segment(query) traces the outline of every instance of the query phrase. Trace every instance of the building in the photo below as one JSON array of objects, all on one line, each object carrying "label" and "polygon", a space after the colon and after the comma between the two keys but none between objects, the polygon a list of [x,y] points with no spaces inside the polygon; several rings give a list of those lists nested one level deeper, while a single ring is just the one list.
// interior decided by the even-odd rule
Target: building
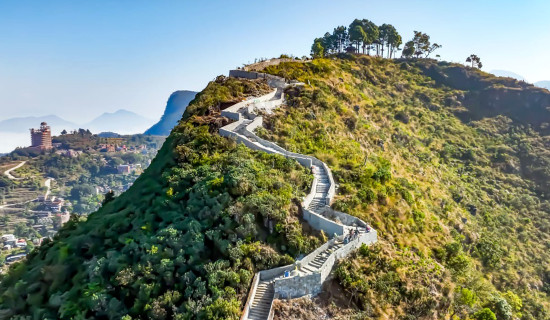
[{"label": "building", "polygon": [[2,240],[2,241],[6,242],[11,241],[15,241],[16,239],[16,237],[12,234],[6,234],[1,236]]},{"label": "building", "polygon": [[33,129],[35,128],[30,129],[31,137],[31,147],[40,149],[41,150],[48,150],[52,148],[51,130],[49,126],[48,126],[46,122],[42,122],[39,129]]},{"label": "building", "polygon": [[117,172],[120,174],[128,174],[134,172],[139,169],[141,169],[141,164],[125,164],[121,165],[118,165],[117,168]]},{"label": "building", "polygon": [[44,201],[44,205],[46,209],[46,210],[50,210],[55,213],[61,212],[62,207],[64,206],[64,202],[65,202],[63,198],[53,196]]}]

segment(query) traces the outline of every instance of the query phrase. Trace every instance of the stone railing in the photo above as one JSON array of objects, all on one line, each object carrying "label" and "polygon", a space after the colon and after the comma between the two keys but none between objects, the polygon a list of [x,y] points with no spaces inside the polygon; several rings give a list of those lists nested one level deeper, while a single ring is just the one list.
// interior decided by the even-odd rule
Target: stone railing
[{"label": "stone railing", "polygon": [[[261,97],[240,102],[222,111],[222,115],[237,121],[220,128],[219,132],[221,136],[230,137],[252,149],[274,154],[278,154],[294,159],[307,168],[314,166],[325,169],[329,182],[329,188],[325,197],[326,206],[314,211],[307,209],[316,194],[317,178],[314,178],[310,192],[302,201],[302,217],[315,229],[324,231],[331,239],[327,242],[294,264],[258,272],[253,280],[241,319],[247,319],[259,282],[272,279],[276,295],[282,297],[297,297],[309,294],[315,295],[319,293],[323,283],[327,278],[337,260],[344,257],[364,243],[369,244],[377,241],[377,233],[363,221],[345,213],[332,210],[329,206],[335,196],[335,183],[331,171],[325,163],[314,157],[288,151],[274,143],[261,138],[255,134],[254,130],[263,125],[263,117],[255,115],[255,109],[270,111],[283,103],[284,97],[282,90],[286,85],[284,79],[273,76],[255,72],[248,72],[240,70],[230,70],[230,76],[251,79],[265,78],[275,90]],[[318,270],[304,274],[300,273],[290,277],[281,277],[286,271],[295,269],[299,266],[304,266],[311,262],[323,252],[341,242],[347,228],[358,226],[365,228],[371,232],[360,234],[357,238],[343,245],[331,253]],[[269,319],[273,318],[273,312],[270,306]],[[243,129],[242,125],[245,121],[249,123]],[[280,97],[276,98],[277,91],[281,91]]]},{"label": "stone railing", "polygon": [[[254,296],[249,294],[247,298],[247,300],[244,306],[242,316],[241,314],[240,320],[245,320],[248,318],[249,312],[253,302]],[[255,292],[257,288],[258,284],[260,280],[260,274],[256,273],[253,278],[251,286],[249,292]]]},{"label": "stone railing", "polygon": [[[371,244],[377,242],[377,234],[375,230],[371,230],[370,232],[362,234],[342,247],[331,253],[327,259],[318,270],[314,272],[287,277],[282,277],[274,279],[274,287],[276,297],[287,299],[309,295],[316,295],[321,292],[323,283],[327,280],[337,260],[346,257],[348,254],[357,249],[363,244]],[[334,238],[317,249],[314,252],[298,262],[302,266],[307,264],[318,256],[317,255],[333,245],[340,239]]]}]

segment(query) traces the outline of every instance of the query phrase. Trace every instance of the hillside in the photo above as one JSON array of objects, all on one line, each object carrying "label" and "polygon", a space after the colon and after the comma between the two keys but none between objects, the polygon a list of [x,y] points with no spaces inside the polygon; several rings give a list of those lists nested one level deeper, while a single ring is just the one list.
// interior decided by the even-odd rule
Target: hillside
[{"label": "hillside", "polygon": [[[549,118],[550,92],[512,79],[499,78],[464,66],[423,59],[395,60],[340,54],[306,63],[288,62],[266,68],[264,72],[305,83],[304,87],[286,89],[286,106],[264,115],[265,126],[256,133],[288,150],[317,157],[329,166],[339,187],[332,207],[371,223],[378,231],[379,245],[363,248],[337,266],[334,280],[319,300],[277,301],[276,319],[320,317],[371,319],[443,319],[458,315],[462,320],[489,308],[501,319],[550,319],[550,255],[548,183],[550,177]],[[267,94],[270,90],[265,81],[219,77],[196,96],[148,169],[129,190],[94,213],[84,222],[69,222],[54,239],[32,253],[27,262],[14,266],[0,284],[0,318],[28,314],[38,318],[153,319],[238,319],[254,272],[289,263],[320,245],[326,235],[316,233],[300,218],[299,199],[310,190],[312,176],[293,160],[252,150],[219,136],[218,128],[231,122],[219,112],[242,99]]]},{"label": "hillside", "polygon": [[177,123],[181,118],[186,108],[189,104],[196,96],[197,92],[190,91],[184,90],[180,90],[175,92],[171,94],[168,100],[163,114],[160,120],[150,128],[146,130],[144,134],[149,135],[156,135],[165,136],[169,135],[172,129]]},{"label": "hillside", "polygon": [[[366,316],[396,318],[409,314],[417,318],[442,318],[446,314],[467,314],[476,308],[489,307],[503,320],[522,314],[525,319],[547,319],[549,282],[549,204],[547,196],[549,172],[548,128],[550,92],[512,79],[499,78],[464,66],[426,60],[398,61],[348,57],[337,61],[318,59],[309,64],[284,64],[266,69],[271,73],[310,83],[311,87],[296,93],[288,101],[289,108],[277,112],[263,133],[265,138],[287,148],[314,155],[330,164],[340,186],[338,199],[332,206],[372,222],[383,240],[378,248],[361,253],[353,260],[344,262],[337,270],[338,281]],[[383,182],[377,179],[380,166],[386,169],[387,181]],[[470,293],[476,298],[466,305],[461,299]]]}]

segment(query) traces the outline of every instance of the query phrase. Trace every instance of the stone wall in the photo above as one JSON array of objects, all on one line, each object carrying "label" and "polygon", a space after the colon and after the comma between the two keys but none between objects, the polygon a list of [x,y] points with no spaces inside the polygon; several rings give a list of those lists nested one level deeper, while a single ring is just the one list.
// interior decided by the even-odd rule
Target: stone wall
[{"label": "stone wall", "polygon": [[345,226],[329,219],[310,210],[303,208],[303,217],[308,223],[312,227],[317,230],[323,230],[327,236],[331,238],[335,235],[344,235]]},{"label": "stone wall", "polygon": [[321,273],[314,273],[305,275],[277,279],[274,281],[275,297],[278,298],[289,299],[295,297],[299,297],[308,295],[315,296],[321,292],[322,286]]},{"label": "stone wall", "polygon": [[270,86],[280,88],[284,87],[286,84],[285,79],[275,76],[267,74],[256,72],[251,72],[243,70],[230,70],[229,75],[231,77],[237,78],[252,79],[250,80],[259,79],[265,79]]},{"label": "stone wall", "polygon": [[[248,295],[247,300],[243,309],[243,312],[239,320],[243,320],[247,319],[250,311],[250,309],[254,300],[254,295]],[[256,273],[252,281],[252,284],[250,289],[249,292],[255,292],[259,283],[260,279],[260,273]]]},{"label": "stone wall", "polygon": [[290,58],[274,58],[272,59],[271,59],[247,65],[244,68],[244,70],[249,71],[257,71],[262,70],[269,66],[276,65],[280,64],[280,63],[284,62],[301,61]]},{"label": "stone wall", "polygon": [[367,227],[367,223],[366,223],[358,218],[342,212],[336,211],[331,208],[327,206],[323,208],[322,215],[332,220],[338,221],[345,225],[352,226],[354,226]]},{"label": "stone wall", "polygon": [[240,119],[240,114],[238,111],[243,108],[252,105],[256,103],[261,103],[272,99],[276,95],[277,91],[276,89],[271,92],[261,97],[247,100],[237,103],[221,111],[221,115],[234,120],[239,121]]},{"label": "stone wall", "polygon": [[[377,234],[375,230],[371,230],[369,233],[363,234],[337,250],[330,255],[317,272],[302,275],[298,275],[282,278],[278,278],[274,280],[275,296],[277,298],[287,299],[300,297],[308,295],[315,296],[321,292],[323,283],[330,275],[334,266],[339,259],[343,259],[353,251],[357,249],[363,244],[371,244],[377,242]],[[301,260],[297,262],[301,265],[306,265],[315,258],[318,254],[326,249],[334,243],[335,239],[332,239]],[[283,270],[293,270],[293,266],[284,266]]]}]

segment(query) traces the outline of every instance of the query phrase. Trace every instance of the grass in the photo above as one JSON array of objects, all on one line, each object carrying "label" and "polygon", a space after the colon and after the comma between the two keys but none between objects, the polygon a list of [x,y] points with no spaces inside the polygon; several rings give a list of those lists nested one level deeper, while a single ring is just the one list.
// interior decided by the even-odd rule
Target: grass
[{"label": "grass", "polygon": [[[511,81],[499,79],[461,66],[418,61],[395,61],[366,57],[343,56],[339,59],[317,59],[308,64],[286,63],[266,68],[266,72],[309,83],[300,91],[287,91],[288,105],[266,119],[267,129],[259,131],[263,137],[291,150],[316,156],[329,164],[339,185],[334,207],[362,218],[378,229],[381,240],[380,248],[368,255],[370,260],[381,261],[371,268],[361,256],[340,266],[342,284],[365,309],[371,310],[374,318],[399,318],[409,314],[420,318],[436,314],[440,317],[453,312],[447,301],[452,301],[455,288],[466,287],[474,289],[479,298],[475,308],[489,306],[496,309],[492,301],[509,290],[523,298],[522,316],[546,320],[550,300],[542,287],[537,291],[531,290],[533,284],[548,281],[548,267],[541,261],[549,261],[548,210],[546,194],[536,191],[544,189],[546,181],[523,173],[519,168],[527,167],[534,172],[543,172],[548,156],[545,132],[526,129],[525,118],[515,116],[514,110],[476,120],[477,113],[484,113],[484,106],[468,102],[468,96],[482,94],[485,86],[503,86],[499,101],[513,100],[511,86],[530,94],[536,94],[531,87]],[[453,73],[456,68],[472,73],[472,86],[467,90],[449,85],[454,81],[462,85],[463,80]],[[445,259],[438,252],[455,242],[460,244],[460,250]],[[439,82],[427,76],[434,67],[438,73],[448,73],[447,83]],[[538,147],[526,158],[521,148],[527,143]],[[392,280],[382,286],[376,282],[385,276]],[[388,269],[380,268],[380,262],[394,266]]]}]

